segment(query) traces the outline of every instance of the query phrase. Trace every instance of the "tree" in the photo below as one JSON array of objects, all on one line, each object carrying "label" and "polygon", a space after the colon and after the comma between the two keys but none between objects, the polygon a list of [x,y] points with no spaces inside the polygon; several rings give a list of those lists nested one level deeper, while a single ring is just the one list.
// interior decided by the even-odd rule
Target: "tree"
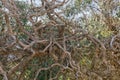
[{"label": "tree", "polygon": [[[37,4],[32,0],[28,2],[9,0],[10,1],[5,0],[1,0],[0,3],[2,3],[0,7],[0,31],[1,29],[0,36],[0,74],[0,79],[9,80],[67,80],[79,80],[88,79],[92,80],[94,79],[98,80],[105,79],[110,79],[115,80],[119,79],[119,58],[120,48],[119,43],[120,37],[119,30],[116,32],[120,25],[119,22],[119,11],[116,10],[119,8],[119,0],[114,1],[104,0],[106,1],[96,0],[74,0],[72,4],[70,0],[61,0],[63,1],[55,0],[39,0]],[[111,13],[108,15],[109,12],[114,12],[115,10],[115,15]],[[115,27],[115,31],[114,29],[113,25]],[[113,5],[114,2],[114,7]]]}]

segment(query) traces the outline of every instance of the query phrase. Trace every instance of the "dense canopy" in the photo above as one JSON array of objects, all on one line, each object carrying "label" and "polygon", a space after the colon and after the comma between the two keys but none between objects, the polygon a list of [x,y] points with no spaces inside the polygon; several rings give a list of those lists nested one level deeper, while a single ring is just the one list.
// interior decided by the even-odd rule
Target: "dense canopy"
[{"label": "dense canopy", "polygon": [[119,80],[120,78],[120,0],[0,0],[0,80]]}]

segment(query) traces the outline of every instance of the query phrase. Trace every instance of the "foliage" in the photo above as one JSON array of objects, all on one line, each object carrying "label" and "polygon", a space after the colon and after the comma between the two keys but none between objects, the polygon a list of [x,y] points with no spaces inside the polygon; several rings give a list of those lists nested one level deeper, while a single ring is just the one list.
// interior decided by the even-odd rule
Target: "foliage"
[{"label": "foliage", "polygon": [[120,75],[119,66],[120,54],[119,56],[120,50],[120,29],[119,4],[120,4],[119,0],[71,0],[73,1],[67,0],[60,1],[54,0],[40,0],[37,2],[42,4],[37,4],[32,0],[28,3],[23,1],[16,1],[12,0],[8,2],[7,0],[1,0],[0,13],[0,80],[4,79],[5,80],[118,80]]}]

